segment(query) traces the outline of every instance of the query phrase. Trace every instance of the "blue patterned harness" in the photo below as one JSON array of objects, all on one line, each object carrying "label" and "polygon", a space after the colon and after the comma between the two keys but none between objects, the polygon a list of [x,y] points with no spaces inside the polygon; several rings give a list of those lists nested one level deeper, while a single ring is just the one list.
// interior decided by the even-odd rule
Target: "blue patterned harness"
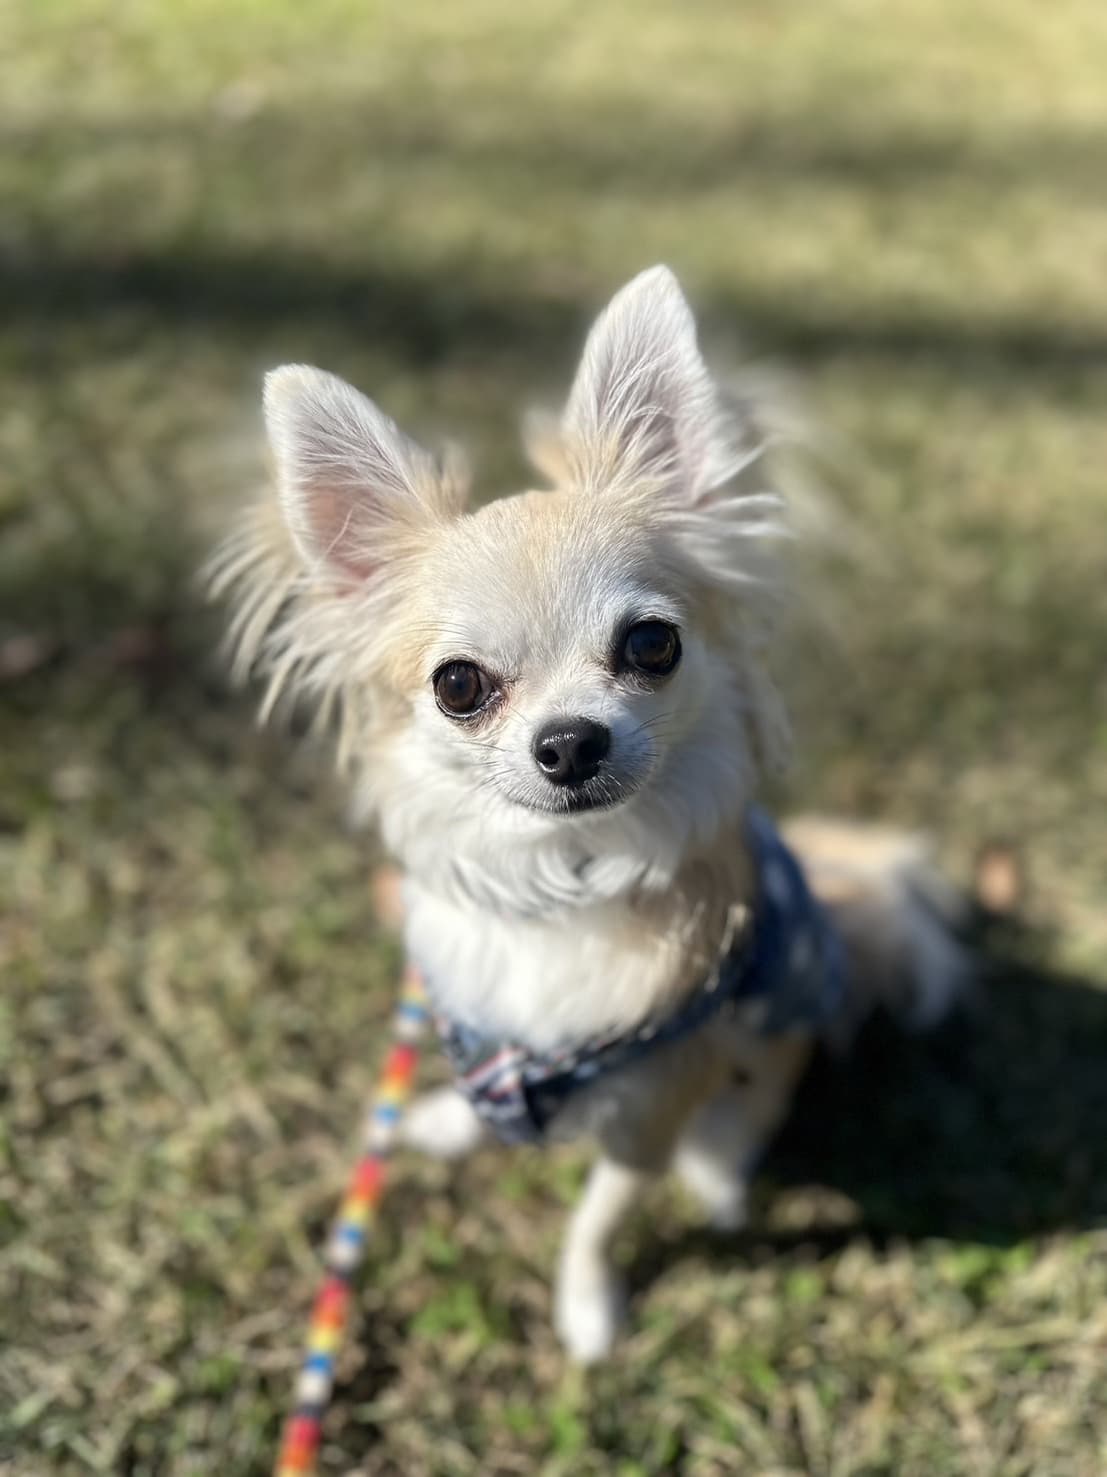
[{"label": "blue patterned harness", "polygon": [[460,1089],[501,1140],[514,1143],[540,1141],[570,1094],[602,1075],[638,1060],[659,1045],[674,1042],[700,1028],[726,1005],[763,1000],[764,1014],[757,1029],[769,1034],[800,1026],[816,1029],[826,1025],[841,1006],[846,985],[841,941],[825,911],[815,899],[798,862],[766,814],[752,807],[747,815],[747,833],[758,882],[758,893],[750,924],[725,940],[719,961],[711,973],[668,1018],[625,1032],[590,1038],[571,1046],[544,1053],[486,1036],[466,1024],[440,1016],[437,1025]]}]

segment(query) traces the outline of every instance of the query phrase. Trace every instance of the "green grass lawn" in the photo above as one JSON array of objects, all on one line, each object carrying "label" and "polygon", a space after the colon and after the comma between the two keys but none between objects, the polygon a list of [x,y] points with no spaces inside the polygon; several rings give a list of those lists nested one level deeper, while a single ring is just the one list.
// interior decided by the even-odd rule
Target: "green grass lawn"
[{"label": "green grass lawn", "polygon": [[360,1323],[328,1429],[325,1471],[336,1474],[816,1474],[820,1477],[1099,1477],[1107,1468],[1107,535],[1107,10],[1096,0],[935,0],[507,6],[202,0],[0,0],[0,1474],[265,1474],[293,1372],[318,1259],[382,1043],[397,961],[369,914],[370,841],[348,834],[322,758],[254,730],[250,699],[227,693],[192,572],[234,503],[265,477],[256,404],[263,367],[302,358],[345,373],[416,429],[469,443],[483,496],[523,485],[516,413],[564,387],[588,316],[624,278],[658,259],[679,271],[724,359],[736,342],[793,374],[832,451],[840,499],[867,552],[834,580],[834,649],[796,652],[793,680],[802,744],[792,800],[930,827],[956,876],[987,838],[1010,837],[1026,855],[1033,930],[994,958],[984,1020],[929,1046],[872,1036],[852,1074],[820,1072],[768,1167],[756,1230],[738,1241],[708,1241],[672,1190],[660,1190],[626,1246],[634,1292],[632,1331],[612,1365],[586,1378],[565,1369],[549,1325],[548,1279],[581,1157],[486,1154],[459,1171],[404,1161],[363,1287]]}]

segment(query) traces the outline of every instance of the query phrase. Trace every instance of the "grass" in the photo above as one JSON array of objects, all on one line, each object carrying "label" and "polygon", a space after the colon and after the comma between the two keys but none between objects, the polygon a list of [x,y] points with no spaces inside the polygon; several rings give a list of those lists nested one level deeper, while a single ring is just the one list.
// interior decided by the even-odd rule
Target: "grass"
[{"label": "grass", "polygon": [[397,960],[369,916],[370,842],[346,834],[321,762],[253,729],[249,702],[225,692],[190,572],[236,498],[264,475],[255,402],[261,367],[299,357],[345,372],[416,428],[465,438],[487,494],[524,481],[513,425],[519,406],[563,386],[588,315],[623,278],[657,258],[678,268],[724,353],[735,336],[796,373],[817,420],[836,436],[844,504],[875,552],[838,580],[839,642],[833,658],[797,653],[794,685],[804,743],[793,799],[930,826],[956,874],[986,838],[1010,836],[1028,856],[1033,933],[993,951],[991,1011],[970,1033],[911,1047],[874,1032],[850,1077],[822,1069],[768,1167],[756,1231],[719,1245],[694,1230],[674,1191],[661,1190],[626,1248],[635,1290],[633,1330],[615,1363],[585,1380],[565,1369],[548,1326],[548,1275],[581,1158],[485,1155],[459,1172],[405,1162],[361,1299],[362,1319],[328,1429],[326,1471],[372,1474],[825,1474],[829,1477],[1090,1477],[1107,1469],[1107,1042],[1103,470],[1107,462],[1106,14],[1093,0],[1014,6],[996,0],[583,6],[200,3],[0,3],[0,825],[0,1470],[14,1477],[265,1473],[290,1381],[321,1244],[381,1042]]}]

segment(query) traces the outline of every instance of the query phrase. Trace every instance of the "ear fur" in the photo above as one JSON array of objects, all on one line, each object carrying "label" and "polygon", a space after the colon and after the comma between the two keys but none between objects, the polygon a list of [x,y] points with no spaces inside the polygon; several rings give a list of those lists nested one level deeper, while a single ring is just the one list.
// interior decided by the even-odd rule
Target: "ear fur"
[{"label": "ear fur", "polygon": [[555,486],[564,488],[571,479],[570,469],[567,461],[560,423],[555,415],[544,409],[533,408],[524,415],[522,426],[522,437],[525,451],[532,465]]},{"label": "ear fur", "polygon": [[284,701],[308,700],[320,725],[337,724],[340,765],[352,757],[367,707],[381,697],[360,679],[386,666],[403,625],[406,579],[432,528],[463,511],[468,479],[456,451],[440,466],[365,397],[336,376],[295,364],[271,372],[265,381],[265,418],[277,468],[278,497],[250,510],[209,561],[204,576],[212,598],[230,598],[235,609],[226,638],[234,675],[242,681],[252,674],[264,678],[263,721]]},{"label": "ear fur", "polygon": [[385,562],[393,539],[423,522],[450,517],[461,511],[466,485],[454,469],[441,471],[430,454],[410,440],[373,402],[335,375],[303,365],[288,365],[267,374],[264,391],[265,421],[277,468],[280,504],[297,550],[309,569],[322,568],[347,579],[365,580]]},{"label": "ear fur", "polygon": [[674,490],[692,502],[717,479],[718,402],[714,384],[699,352],[693,316],[673,273],[659,265],[637,276],[614,297],[590,331],[563,419],[562,432],[571,473],[583,491],[600,491],[646,483]]}]

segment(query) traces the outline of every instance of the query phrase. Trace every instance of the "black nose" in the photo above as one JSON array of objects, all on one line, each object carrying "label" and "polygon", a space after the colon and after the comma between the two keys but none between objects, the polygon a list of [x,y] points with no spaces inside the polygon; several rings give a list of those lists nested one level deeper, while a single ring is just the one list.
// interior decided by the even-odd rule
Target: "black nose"
[{"label": "black nose", "polygon": [[611,736],[608,727],[589,719],[575,718],[553,722],[537,734],[533,746],[534,756],[538,766],[551,782],[560,785],[579,784],[594,777],[609,749]]}]

